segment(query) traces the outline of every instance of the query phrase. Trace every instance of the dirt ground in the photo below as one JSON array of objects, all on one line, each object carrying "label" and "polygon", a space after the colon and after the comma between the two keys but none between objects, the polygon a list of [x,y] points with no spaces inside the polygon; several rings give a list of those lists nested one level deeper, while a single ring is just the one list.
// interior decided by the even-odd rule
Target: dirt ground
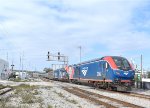
[{"label": "dirt ground", "polygon": [[[71,87],[69,86],[79,87],[85,90],[87,90],[95,93],[100,94],[121,100],[133,103],[137,105],[143,106],[149,108],[150,106],[148,105],[150,101],[137,98],[122,96],[124,95],[116,95],[112,93],[112,94],[105,92],[104,92],[97,90],[91,89],[90,87],[86,86],[72,84],[54,81],[49,81],[47,82],[40,79],[34,79],[33,81],[27,82],[29,81],[23,82],[17,82],[0,80],[0,84],[4,86],[10,86],[14,89],[13,90],[4,95],[0,96],[0,108],[104,108],[104,106],[100,105],[99,105],[88,100],[80,97],[69,92],[63,89],[63,87]],[[149,94],[149,91],[145,91],[148,92]]]}]

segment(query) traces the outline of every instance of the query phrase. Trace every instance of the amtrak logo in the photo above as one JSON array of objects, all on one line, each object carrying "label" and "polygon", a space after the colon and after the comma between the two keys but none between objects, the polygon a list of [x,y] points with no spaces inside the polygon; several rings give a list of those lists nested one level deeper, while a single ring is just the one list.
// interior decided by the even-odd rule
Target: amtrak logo
[{"label": "amtrak logo", "polygon": [[125,75],[128,75],[128,72],[124,72]]},{"label": "amtrak logo", "polygon": [[84,67],[83,69],[82,67],[82,72],[85,77],[88,71],[88,67]]}]

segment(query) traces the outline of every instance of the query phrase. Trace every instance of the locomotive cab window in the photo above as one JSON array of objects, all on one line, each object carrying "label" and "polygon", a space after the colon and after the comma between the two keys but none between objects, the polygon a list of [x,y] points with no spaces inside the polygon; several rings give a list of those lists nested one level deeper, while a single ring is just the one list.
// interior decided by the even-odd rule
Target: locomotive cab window
[{"label": "locomotive cab window", "polygon": [[75,75],[79,75],[79,67],[76,67],[75,71]]},{"label": "locomotive cab window", "polygon": [[120,57],[113,57],[113,59],[118,68],[118,69],[125,70],[130,70],[131,68],[131,67],[128,61],[127,60],[127,59]]}]

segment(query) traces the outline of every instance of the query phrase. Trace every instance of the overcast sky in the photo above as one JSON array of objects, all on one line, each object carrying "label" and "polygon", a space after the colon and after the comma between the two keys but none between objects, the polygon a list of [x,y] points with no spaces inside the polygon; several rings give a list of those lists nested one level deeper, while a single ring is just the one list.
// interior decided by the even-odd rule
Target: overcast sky
[{"label": "overcast sky", "polygon": [[133,59],[135,63],[139,64],[140,60],[140,55],[143,54],[144,63],[144,67],[146,68],[150,67],[150,7],[150,0],[84,0],[0,0],[0,58],[7,60],[7,57],[10,63],[10,65],[13,60],[16,69],[20,69],[20,56],[23,57],[23,63],[25,69],[38,70],[43,70],[44,67],[50,67],[52,62],[47,62],[46,60],[47,50],[55,54],[59,51],[63,54],[69,56],[69,64],[74,64],[79,62],[79,50],[78,46],[82,46],[82,61],[91,60],[89,59],[98,58],[108,55],[120,55],[125,57],[129,59]]}]

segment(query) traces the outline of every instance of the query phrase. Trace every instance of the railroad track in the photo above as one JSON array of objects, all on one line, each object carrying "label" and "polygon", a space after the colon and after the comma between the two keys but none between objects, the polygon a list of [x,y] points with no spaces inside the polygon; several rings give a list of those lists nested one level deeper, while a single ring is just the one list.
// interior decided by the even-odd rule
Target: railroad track
[{"label": "railroad track", "polygon": [[[97,90],[103,91],[107,92],[116,93],[123,95],[134,97],[142,98],[145,99],[150,100],[150,95],[138,94],[139,93],[129,92],[123,92],[113,91],[100,89],[98,88]],[[51,80],[47,78],[43,78],[44,81],[53,81],[51,78]],[[86,86],[87,86],[87,85],[86,84]]]},{"label": "railroad track", "polygon": [[[104,107],[109,108],[115,108],[124,107],[139,108],[143,108],[143,107],[130,103],[119,100],[109,97],[95,93],[91,92],[75,87],[67,88],[69,87],[63,87],[64,89],[65,90],[73,94],[78,96],[79,97],[84,98],[90,100],[90,101],[100,105],[106,106]],[[105,102],[104,100],[105,99],[109,102]],[[115,105],[113,104],[111,103],[115,103]]]},{"label": "railroad track", "polygon": [[[129,92],[123,92],[113,91],[107,90],[96,88],[96,90],[98,90],[106,92],[114,93],[123,95],[127,96],[140,98],[148,100],[150,100],[150,95],[138,94],[139,93]],[[43,79],[44,80],[45,79],[45,81],[54,81],[54,80],[46,78]],[[86,84],[85,86],[87,86]],[[66,82],[65,81],[65,83],[66,83]],[[94,87],[94,89],[95,89],[95,88]]]},{"label": "railroad track", "polygon": [[108,90],[99,89],[95,89],[98,90],[106,92],[114,93],[128,96],[141,98],[144,99],[150,100],[150,95],[146,95],[132,92],[121,92]]},{"label": "railroad track", "polygon": [[12,90],[12,88],[8,87],[3,87],[5,88],[1,88],[0,91],[0,95],[6,94],[8,92]]},{"label": "railroad track", "polygon": [[138,94],[140,93],[128,92],[130,93],[125,95],[127,95],[135,97],[137,97],[150,100],[150,95]]}]

